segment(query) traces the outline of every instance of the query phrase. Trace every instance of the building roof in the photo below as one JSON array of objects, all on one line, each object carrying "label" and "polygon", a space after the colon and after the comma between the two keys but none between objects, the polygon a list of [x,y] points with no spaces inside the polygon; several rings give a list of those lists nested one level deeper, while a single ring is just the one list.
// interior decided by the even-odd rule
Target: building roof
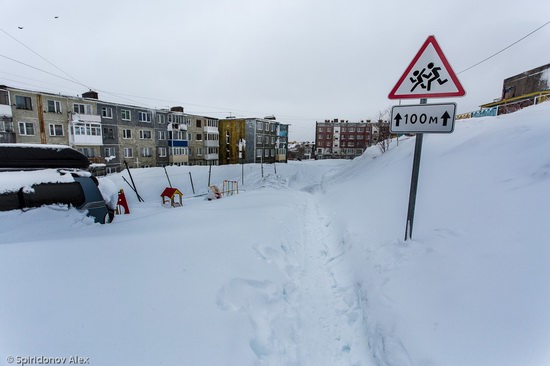
[{"label": "building roof", "polygon": [[168,187],[162,192],[161,197],[167,197],[171,198],[174,197],[175,194],[177,194],[181,196],[184,195],[176,188],[172,188]]}]

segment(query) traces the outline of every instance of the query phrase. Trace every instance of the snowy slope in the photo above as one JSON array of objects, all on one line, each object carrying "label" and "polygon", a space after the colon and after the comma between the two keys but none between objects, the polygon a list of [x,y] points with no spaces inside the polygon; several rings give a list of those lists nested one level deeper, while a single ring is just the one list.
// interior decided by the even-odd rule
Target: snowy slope
[{"label": "snowy slope", "polygon": [[310,161],[264,166],[264,179],[259,165],[251,165],[241,166],[212,167],[210,180],[221,187],[225,179],[240,181],[240,194],[213,201],[193,196],[189,172],[197,194],[205,194],[210,170],[206,167],[167,167],[171,183],[185,194],[183,208],[162,207],[160,193],[169,184],[163,168],[133,169],[132,174],[144,202],[139,202],[123,178],[129,179],[127,172],[110,176],[116,187],[125,190],[132,214],[118,216],[112,225],[98,225],[77,211],[46,208],[0,214],[0,365],[10,356],[21,365],[28,357],[90,357],[91,365],[518,365],[550,365],[550,266],[550,230],[547,223],[550,217],[550,102],[506,116],[459,121],[453,134],[424,136],[413,241],[403,241],[414,138],[402,139],[383,155],[374,147],[354,161]]}]

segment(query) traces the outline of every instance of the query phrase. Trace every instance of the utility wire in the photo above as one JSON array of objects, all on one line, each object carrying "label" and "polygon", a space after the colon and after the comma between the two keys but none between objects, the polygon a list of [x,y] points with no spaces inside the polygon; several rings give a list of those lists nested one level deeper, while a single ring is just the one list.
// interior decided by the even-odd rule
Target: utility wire
[{"label": "utility wire", "polygon": [[28,46],[23,43],[4,30],[4,29],[0,28],[0,32],[1,31],[14,40],[26,48],[45,61],[60,71],[64,74],[69,77],[77,83],[83,86],[86,86],[72,76],[42,56]]},{"label": "utility wire", "polygon": [[77,84],[82,85],[82,84],[78,82],[53,73],[47,71],[36,67],[17,60],[7,56],[0,54],[0,57],[3,57],[14,62],[18,63],[31,68],[48,74],[55,77]]},{"label": "utility wire", "polygon": [[549,24],[550,24],[550,20],[544,24],[528,34],[501,50],[492,55],[477,63],[457,73],[458,74],[460,74],[473,68],[483,63],[501,53],[523,40],[531,35]]}]

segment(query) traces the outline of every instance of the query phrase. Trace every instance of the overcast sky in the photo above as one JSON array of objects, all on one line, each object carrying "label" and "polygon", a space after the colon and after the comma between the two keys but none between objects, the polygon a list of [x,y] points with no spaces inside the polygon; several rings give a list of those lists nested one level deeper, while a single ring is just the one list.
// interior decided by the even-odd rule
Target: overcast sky
[{"label": "overcast sky", "polygon": [[[171,0],[97,0],[93,1],[61,0],[3,1],[0,14],[0,84],[76,96],[91,88],[98,91],[102,100],[159,108],[181,105],[189,113],[221,118],[231,115],[239,117],[260,117],[275,115],[278,121],[291,124],[291,139],[314,140],[315,121],[337,118],[352,121],[372,119],[399,101],[388,99],[388,95],[427,38],[433,34],[466,92],[466,97],[447,99],[432,99],[427,102],[457,102],[459,113],[477,110],[479,105],[500,97],[503,79],[550,62],[550,24],[512,47],[478,66],[462,73],[466,69],[510,45],[550,20],[550,1],[468,0],[455,1],[415,0],[372,1],[364,0]],[[34,69],[21,63],[61,76],[68,81]],[[402,104],[417,104],[418,100],[404,100]]]}]

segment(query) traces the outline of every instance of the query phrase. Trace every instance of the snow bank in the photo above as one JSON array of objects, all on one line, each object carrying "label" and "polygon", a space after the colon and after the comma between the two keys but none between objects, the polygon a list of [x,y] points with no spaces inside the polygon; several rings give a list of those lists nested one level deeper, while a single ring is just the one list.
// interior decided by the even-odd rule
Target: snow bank
[{"label": "snow bank", "polygon": [[[130,179],[127,171],[110,176],[105,191],[111,194],[123,188],[132,214],[118,216],[112,225],[100,225],[74,209],[61,211],[45,207],[24,212],[0,212],[0,343],[0,359],[19,356],[90,357],[90,364],[150,365],[155,364],[232,365],[505,365],[550,365],[550,271],[549,220],[550,174],[550,102],[505,116],[458,121],[453,135],[425,135],[421,166],[413,240],[403,241],[414,144],[414,138],[403,139],[383,154],[375,147],[353,161],[306,161],[262,166],[167,167],[171,185],[184,193],[183,208],[163,208],[160,194],[169,184],[163,168],[131,169],[142,203],[125,181]],[[240,194],[208,202],[204,196],[210,183],[223,187],[223,180],[238,180]]]}]

